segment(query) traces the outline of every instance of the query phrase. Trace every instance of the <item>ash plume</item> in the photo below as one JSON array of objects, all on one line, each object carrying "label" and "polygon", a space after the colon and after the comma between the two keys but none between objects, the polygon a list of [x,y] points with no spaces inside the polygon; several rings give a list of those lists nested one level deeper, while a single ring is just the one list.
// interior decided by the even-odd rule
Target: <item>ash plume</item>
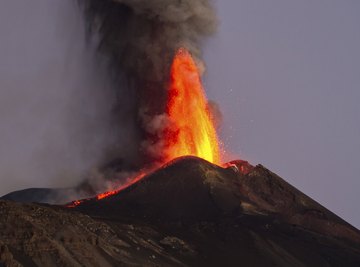
[{"label": "ash plume", "polygon": [[[195,58],[201,71],[203,65],[201,59],[201,42],[208,36],[215,32],[217,23],[215,13],[210,0],[86,0],[80,2],[84,9],[90,37],[95,35],[100,39],[98,48],[101,53],[107,56],[112,77],[116,83],[117,92],[119,99],[126,95],[133,94],[134,100],[125,117],[133,123],[136,134],[134,148],[138,149],[138,166],[145,166],[161,160],[162,142],[161,137],[167,121],[165,112],[170,65],[175,52],[181,47],[188,49]],[[124,117],[124,110],[119,101],[116,109],[120,116]],[[108,161],[116,161],[120,156],[115,151]]]}]

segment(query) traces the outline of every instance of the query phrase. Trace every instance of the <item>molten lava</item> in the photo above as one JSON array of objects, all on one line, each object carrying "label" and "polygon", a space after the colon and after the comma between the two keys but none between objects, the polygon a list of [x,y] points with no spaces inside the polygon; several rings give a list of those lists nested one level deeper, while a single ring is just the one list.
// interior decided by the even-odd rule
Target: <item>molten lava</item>
[{"label": "molten lava", "polygon": [[199,71],[193,59],[187,50],[181,48],[176,54],[171,69],[171,73],[169,91],[169,97],[167,107],[167,113],[170,119],[170,124],[167,136],[167,147],[165,152],[166,160],[168,161],[181,156],[191,155],[202,158],[216,164],[220,164],[220,155],[219,142],[212,118],[208,108],[207,101],[201,81]]}]

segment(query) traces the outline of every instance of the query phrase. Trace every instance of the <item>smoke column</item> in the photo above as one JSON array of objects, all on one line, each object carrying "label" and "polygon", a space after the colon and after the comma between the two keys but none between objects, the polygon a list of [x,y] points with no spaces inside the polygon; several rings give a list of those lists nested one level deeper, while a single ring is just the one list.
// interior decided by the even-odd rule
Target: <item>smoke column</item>
[{"label": "smoke column", "polygon": [[[99,38],[99,50],[108,58],[113,81],[117,82],[117,93],[120,100],[123,95],[134,95],[134,102],[125,116],[121,104],[117,104],[117,109],[122,119],[118,119],[120,124],[125,118],[132,125],[135,139],[134,147],[138,156],[136,162],[140,167],[162,161],[162,134],[167,122],[165,113],[170,66],[171,62],[176,51],[181,47],[187,48],[196,60],[201,69],[203,65],[201,59],[201,44],[204,38],[214,33],[216,26],[216,16],[209,0],[88,0],[80,2],[84,8],[90,37],[94,35]],[[124,156],[113,154],[113,159]]]}]

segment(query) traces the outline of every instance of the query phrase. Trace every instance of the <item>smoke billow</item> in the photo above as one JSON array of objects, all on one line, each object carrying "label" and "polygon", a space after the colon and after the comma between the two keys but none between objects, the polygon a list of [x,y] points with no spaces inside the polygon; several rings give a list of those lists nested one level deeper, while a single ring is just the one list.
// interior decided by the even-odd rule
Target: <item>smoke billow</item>
[{"label": "smoke billow", "polygon": [[[210,0],[87,0],[81,2],[84,8],[90,35],[96,35],[99,39],[99,49],[109,60],[112,77],[117,83],[119,98],[126,94],[134,94],[135,99],[131,110],[127,115],[127,119],[133,121],[137,140],[133,147],[138,148],[138,162],[141,166],[161,160],[163,141],[161,137],[168,121],[165,113],[167,94],[167,87],[171,62],[175,52],[181,47],[188,49],[198,62],[199,67],[203,70],[201,58],[201,44],[204,38],[214,33],[217,24],[214,10]],[[125,116],[120,103],[118,109],[120,115]]]}]

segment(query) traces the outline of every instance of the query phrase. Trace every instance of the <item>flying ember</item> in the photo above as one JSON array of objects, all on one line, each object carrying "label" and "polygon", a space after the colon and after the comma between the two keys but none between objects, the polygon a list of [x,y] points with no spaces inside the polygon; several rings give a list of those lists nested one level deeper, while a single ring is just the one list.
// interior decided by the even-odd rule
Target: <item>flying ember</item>
[{"label": "flying ember", "polygon": [[170,119],[171,124],[168,130],[167,140],[168,144],[165,154],[168,161],[181,156],[190,155],[196,156],[204,159],[216,164],[220,164],[220,155],[219,142],[212,118],[208,108],[207,101],[197,66],[190,54],[186,49],[182,48],[175,55],[171,69],[167,108],[167,113]]}]

